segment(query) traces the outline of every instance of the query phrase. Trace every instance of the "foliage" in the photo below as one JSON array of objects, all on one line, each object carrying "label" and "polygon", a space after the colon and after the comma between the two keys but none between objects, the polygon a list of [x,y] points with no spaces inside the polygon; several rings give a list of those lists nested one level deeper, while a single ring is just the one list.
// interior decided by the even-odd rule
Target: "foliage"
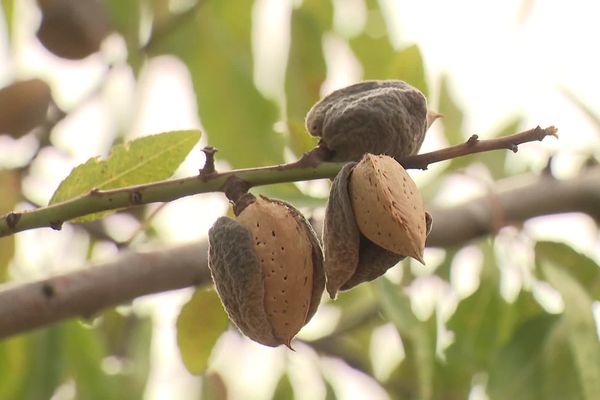
[{"label": "foliage", "polygon": [[[464,399],[476,388],[483,388],[490,399],[594,399],[600,397],[600,346],[591,306],[600,299],[600,265],[563,243],[539,242],[529,248],[536,256],[522,267],[532,273],[513,300],[502,295],[500,287],[507,273],[495,239],[489,238],[469,244],[482,254],[477,287],[467,297],[456,296],[451,279],[460,248],[445,249],[443,260],[435,269],[424,272],[402,263],[403,278],[385,277],[342,294],[337,301],[326,304],[341,315],[332,333],[303,342],[318,354],[308,360],[316,366],[324,357],[336,357],[385,390],[390,398],[423,399]],[[255,86],[252,43],[252,2],[229,3],[215,0],[193,2],[189,9],[172,13],[163,1],[112,1],[107,1],[107,22],[124,40],[128,49],[127,64],[137,77],[148,59],[167,54],[176,56],[187,65],[196,96],[198,113],[209,143],[219,149],[218,158],[237,168],[283,163],[286,150],[297,157],[316,144],[304,131],[303,120],[306,111],[318,98],[327,74],[322,37],[333,34],[348,44],[364,70],[364,79],[403,79],[421,89],[444,116],[442,133],[449,144],[461,143],[467,136],[463,129],[464,114],[448,75],[436,85],[428,77],[422,55],[416,43],[395,49],[387,35],[373,36],[366,29],[349,38],[334,30],[331,1],[306,0],[291,10],[290,45],[283,85],[284,101],[267,97]],[[141,398],[148,378],[152,321],[131,311],[107,310],[88,325],[75,320],[0,342],[0,399],[48,399],[59,390],[73,389],[79,399]],[[72,171],[55,192],[50,204],[84,194],[95,188],[106,189],[164,179],[172,175],[199,139],[198,131],[180,131],[145,137],[115,148],[107,160],[92,159]],[[182,308],[177,321],[177,337],[183,363],[191,373],[202,375],[202,398],[228,398],[226,371],[212,369],[212,356],[227,327],[227,319],[214,292],[201,287]],[[430,201],[449,174],[460,173],[477,162],[496,180],[510,176],[505,153],[501,152],[445,162],[442,174],[434,177],[423,195]],[[403,359],[395,364],[387,378],[378,377],[368,348],[386,343],[375,343],[374,331],[391,321],[404,346]],[[454,295],[457,307],[449,312],[442,307],[448,299],[439,294],[429,315],[418,314],[414,291],[425,281]],[[0,171],[0,214],[11,209],[26,194],[21,193],[16,170]],[[547,281],[561,296],[565,311],[550,314],[535,298],[531,284]],[[268,189],[270,194],[301,205],[323,206],[323,199],[314,199],[291,183]],[[287,370],[268,392],[276,399],[294,398],[300,389]],[[0,279],[8,279],[6,272],[15,251],[14,238],[0,238]],[[383,21],[384,12],[376,1],[370,1],[367,25]],[[489,135],[498,136],[517,130],[523,118],[508,118],[504,125]],[[141,16],[156,19],[149,38],[140,37]],[[13,1],[2,0],[11,36],[14,28]],[[338,394],[327,373],[323,371],[324,397],[333,398]],[[571,95],[587,115],[598,122],[591,109]],[[90,231],[90,251],[100,238]],[[283,119],[283,134],[274,127]],[[256,368],[261,369],[261,360],[255,360]],[[39,146],[52,146],[48,139]],[[450,331],[452,341],[444,341]]]}]

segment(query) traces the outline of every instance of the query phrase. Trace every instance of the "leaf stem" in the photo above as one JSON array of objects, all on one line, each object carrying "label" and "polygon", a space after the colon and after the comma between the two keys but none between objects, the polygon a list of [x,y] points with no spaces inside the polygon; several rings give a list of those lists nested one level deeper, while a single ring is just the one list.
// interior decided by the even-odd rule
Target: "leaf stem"
[{"label": "leaf stem", "polygon": [[[64,221],[103,211],[120,209],[138,205],[160,202],[168,202],[183,197],[202,193],[224,191],[228,179],[235,176],[237,181],[242,182],[248,187],[252,187],[279,183],[330,178],[334,178],[345,163],[317,162],[307,154],[300,160],[289,164],[234,170],[222,173],[214,172],[178,179],[166,180],[109,190],[94,189],[84,195],[59,203],[22,212],[12,212],[0,217],[0,237],[35,228],[49,227],[58,231]],[[556,128],[550,127],[543,129],[538,127],[526,131],[495,139],[479,140],[475,134],[465,143],[429,153],[409,156],[399,161],[406,169],[427,169],[428,164],[475,153],[500,149],[509,149],[516,152],[517,145],[527,142],[541,140],[547,136],[556,136]],[[320,152],[319,146],[315,151]]]}]

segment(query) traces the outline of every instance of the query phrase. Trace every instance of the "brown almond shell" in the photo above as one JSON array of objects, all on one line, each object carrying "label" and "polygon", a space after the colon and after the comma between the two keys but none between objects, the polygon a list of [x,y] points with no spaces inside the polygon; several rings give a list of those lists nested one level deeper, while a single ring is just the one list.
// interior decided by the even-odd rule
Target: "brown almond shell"
[{"label": "brown almond shell", "polygon": [[326,211],[323,234],[325,261],[324,259],[325,274],[327,279],[326,288],[331,298],[335,298],[337,291],[342,290],[347,290],[361,283],[373,280],[381,275],[404,258],[377,245],[361,234],[356,223],[349,191],[350,176],[356,163],[348,163],[340,171],[334,180],[331,189]]},{"label": "brown almond shell", "polygon": [[260,262],[254,250],[251,233],[239,223],[227,217],[220,217],[209,230],[209,268],[218,294],[230,318],[244,334],[253,340],[265,345],[274,347],[283,343],[275,337],[264,308],[264,280]]}]

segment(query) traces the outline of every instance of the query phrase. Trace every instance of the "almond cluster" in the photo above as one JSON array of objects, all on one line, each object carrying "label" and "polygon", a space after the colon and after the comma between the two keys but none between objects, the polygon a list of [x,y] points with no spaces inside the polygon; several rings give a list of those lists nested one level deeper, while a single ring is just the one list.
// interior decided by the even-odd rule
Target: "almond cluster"
[{"label": "almond cluster", "polygon": [[[292,339],[316,312],[325,287],[332,299],[338,292],[377,278],[405,257],[412,257],[422,263],[426,237],[431,227],[431,218],[425,211],[419,190],[405,170],[394,158],[382,154],[391,149],[396,156],[412,154],[418,150],[428,125],[426,103],[419,91],[400,81],[368,81],[335,92],[313,107],[307,118],[307,127],[312,134],[320,136],[338,159],[359,161],[345,164],[333,182],[327,207],[323,235],[323,248],[311,226],[297,209],[282,201],[245,194],[234,207],[237,218],[220,217],[209,231],[209,266],[216,289],[230,318],[247,337],[268,346],[291,345]],[[385,132],[377,130],[385,123],[391,124]],[[382,102],[390,114],[386,116],[380,108]],[[387,142],[379,143],[381,135]]]}]

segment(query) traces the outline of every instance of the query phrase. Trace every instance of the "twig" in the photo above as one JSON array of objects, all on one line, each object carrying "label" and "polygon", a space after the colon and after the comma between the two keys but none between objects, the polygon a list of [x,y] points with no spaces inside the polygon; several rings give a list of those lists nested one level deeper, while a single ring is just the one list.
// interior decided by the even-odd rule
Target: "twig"
[{"label": "twig", "polygon": [[537,127],[523,132],[499,138],[484,140],[480,140],[477,135],[472,135],[465,143],[436,151],[406,157],[398,161],[407,169],[421,169],[425,170],[429,165],[433,163],[467,155],[494,150],[505,149],[517,152],[519,144],[534,141],[540,141],[548,136],[552,136],[557,137],[557,129],[553,126],[542,129],[538,125]]},{"label": "twig", "polygon": [[[302,181],[326,178],[334,178],[345,163],[316,162],[312,152],[295,163],[264,167],[235,170],[222,173],[213,172],[180,179],[167,180],[109,190],[94,189],[85,195],[49,206],[22,212],[12,212],[0,217],[0,237],[30,229],[44,227],[59,229],[64,221],[102,211],[118,209],[157,202],[167,202],[183,197],[195,194],[236,189],[230,186],[233,181],[245,186],[244,190],[257,186],[287,182]],[[407,157],[399,161],[405,168],[424,169],[432,163],[479,152],[501,149],[509,149],[515,151],[518,145],[526,142],[540,140],[547,136],[556,136],[556,128],[552,127],[544,129],[538,127],[527,131],[499,138],[487,140],[479,140],[474,136],[463,144],[432,152]],[[317,154],[323,150],[317,147]]]}]

